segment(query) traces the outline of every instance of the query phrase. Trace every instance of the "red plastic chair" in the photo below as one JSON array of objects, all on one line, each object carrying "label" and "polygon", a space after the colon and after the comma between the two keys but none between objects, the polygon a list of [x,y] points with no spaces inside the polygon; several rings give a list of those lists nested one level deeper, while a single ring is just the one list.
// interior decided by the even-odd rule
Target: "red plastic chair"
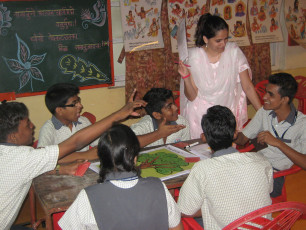
[{"label": "red plastic chair", "polygon": [[266,91],[266,86],[269,82],[268,80],[264,80],[260,82],[255,85],[255,89],[258,94],[262,105],[264,104],[263,97],[265,95]]},{"label": "red plastic chair", "polygon": [[178,108],[178,114],[180,114],[180,91],[173,91],[174,101],[176,105]]},{"label": "red plastic chair", "polygon": [[189,217],[182,217],[181,219],[184,229],[185,230],[203,230],[203,229],[193,218]]},{"label": "red plastic chair", "polygon": [[[285,230],[289,230],[299,218],[306,218],[306,204],[297,202],[284,202],[282,203],[272,204],[272,205],[261,208],[243,216],[234,221],[226,226],[223,230],[234,230],[239,228],[255,230],[258,229],[262,229]],[[275,213],[279,212],[275,218],[271,220],[262,216],[269,214]]]},{"label": "red plastic chair", "polygon": [[[273,177],[274,179],[280,177],[284,176],[286,180],[286,176],[296,173],[302,169],[298,166],[294,165],[289,169],[288,169],[276,172],[273,173]],[[283,186],[281,195],[277,197],[271,197],[272,201],[272,205],[273,204],[281,202],[286,202],[287,200],[287,196],[285,183]],[[241,152],[249,152],[255,148],[256,147],[252,144],[251,144],[243,149],[238,149],[240,153]]]},{"label": "red plastic chair", "polygon": [[[298,166],[294,165],[289,169],[276,172],[274,172],[273,177],[274,179],[280,177],[284,176],[286,180],[286,176],[296,173],[302,169]],[[285,183],[282,189],[282,194],[279,196],[274,198],[270,198],[272,199],[272,204],[280,203],[281,202],[286,202],[287,200],[287,196]]]},{"label": "red plastic chair", "polygon": [[96,121],[96,116],[89,112],[85,112],[81,115],[83,116],[87,118],[88,118],[88,119],[93,125]]},{"label": "red plastic chair", "polygon": [[255,146],[252,144],[250,144],[245,147],[246,148],[241,149],[237,149],[238,151],[242,153],[247,152],[251,152],[249,151],[254,150]]},{"label": "red plastic chair", "polygon": [[306,77],[302,76],[296,76],[295,78],[298,83],[298,90],[295,97],[298,101],[298,110],[306,114]]}]

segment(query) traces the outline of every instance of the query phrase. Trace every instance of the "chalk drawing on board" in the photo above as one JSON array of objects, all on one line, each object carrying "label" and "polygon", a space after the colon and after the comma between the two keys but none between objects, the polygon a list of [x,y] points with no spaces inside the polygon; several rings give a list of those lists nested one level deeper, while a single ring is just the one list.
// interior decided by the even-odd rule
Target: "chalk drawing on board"
[{"label": "chalk drawing on board", "polygon": [[97,0],[97,1],[93,6],[94,13],[93,13],[88,9],[82,10],[81,17],[82,21],[83,19],[82,26],[85,30],[86,29],[88,28],[88,24],[90,24],[90,23],[99,27],[102,27],[105,23],[106,19],[106,15],[105,4],[104,4],[99,0]]},{"label": "chalk drawing on board", "polygon": [[7,27],[8,28],[11,27],[11,23],[12,19],[10,16],[10,10],[7,10],[7,7],[4,7],[3,4],[0,4],[0,35],[5,36],[7,35],[8,31]]},{"label": "chalk drawing on board", "polygon": [[91,79],[95,79],[99,81],[107,82],[111,80],[95,65],[89,62],[87,63],[82,59],[78,57],[77,59],[73,54],[69,54],[62,56],[59,61],[59,66],[63,74],[73,74],[72,79],[79,77],[81,82]]},{"label": "chalk drawing on board", "polygon": [[30,50],[28,46],[24,41],[19,38],[17,34],[16,35],[18,47],[17,50],[17,59],[19,60],[13,59],[9,59],[5,57],[3,57],[4,60],[6,64],[10,71],[16,74],[19,74],[19,90],[22,88],[30,81],[31,85],[31,89],[33,92],[33,88],[32,81],[33,79],[38,80],[44,82],[44,80],[43,76],[41,72],[36,66],[42,63],[47,53],[45,53],[41,55],[30,55]]}]

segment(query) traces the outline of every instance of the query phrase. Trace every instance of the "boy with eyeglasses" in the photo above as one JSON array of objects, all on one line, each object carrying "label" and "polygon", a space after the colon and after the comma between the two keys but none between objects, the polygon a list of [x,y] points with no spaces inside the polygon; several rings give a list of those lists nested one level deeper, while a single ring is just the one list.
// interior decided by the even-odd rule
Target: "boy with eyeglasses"
[{"label": "boy with eyeglasses", "polygon": [[[80,97],[78,96],[80,91],[78,87],[71,83],[58,83],[51,86],[48,90],[45,96],[45,103],[48,109],[52,113],[52,118],[46,121],[40,130],[37,148],[38,147],[43,147],[60,143],[67,139],[75,133],[80,130],[92,124],[86,117],[80,115],[83,108]],[[59,164],[72,162],[76,160],[89,160],[98,159],[96,146],[98,143],[98,139],[77,152],[71,154],[59,160]],[[59,173],[65,171],[65,167],[70,169],[69,165],[62,165],[59,168]]]},{"label": "boy with eyeglasses", "polygon": [[143,98],[144,101],[148,103],[145,108],[147,114],[138,122],[132,125],[131,124],[131,128],[137,136],[140,143],[141,147],[149,147],[159,145],[174,143],[187,140],[190,140],[190,134],[188,121],[183,117],[178,114],[178,108],[175,103],[172,91],[164,88],[153,88],[147,92]]}]

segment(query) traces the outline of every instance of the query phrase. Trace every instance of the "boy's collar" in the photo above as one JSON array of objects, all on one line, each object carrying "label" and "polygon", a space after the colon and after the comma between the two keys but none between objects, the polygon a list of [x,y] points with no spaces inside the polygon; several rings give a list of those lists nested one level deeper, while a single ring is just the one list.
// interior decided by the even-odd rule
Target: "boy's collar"
[{"label": "boy's collar", "polygon": [[222,149],[217,151],[212,154],[212,158],[221,156],[230,154],[238,152],[238,150],[232,147],[228,147],[230,148]]},{"label": "boy's collar", "polygon": [[[58,130],[62,127],[65,126],[61,121],[60,121],[53,115],[51,119],[51,120],[53,124],[55,129]],[[72,122],[74,126],[77,126],[77,124],[81,124],[83,123],[79,121],[79,118],[77,122]]]},{"label": "boy's collar", "polygon": [[0,143],[0,145],[9,146],[20,146],[14,143]]},{"label": "boy's collar", "polygon": [[[293,104],[294,103],[290,103],[290,108],[291,110],[289,114],[285,120],[287,122],[292,125],[294,124],[296,118],[295,117],[297,113],[297,111]],[[276,113],[272,110],[269,114],[270,115],[274,118],[276,117]]]},{"label": "boy's collar", "polygon": [[[151,116],[152,120],[154,131],[158,129],[158,123],[156,119],[152,117]],[[173,125],[177,125],[176,121],[172,121],[168,124]]]}]

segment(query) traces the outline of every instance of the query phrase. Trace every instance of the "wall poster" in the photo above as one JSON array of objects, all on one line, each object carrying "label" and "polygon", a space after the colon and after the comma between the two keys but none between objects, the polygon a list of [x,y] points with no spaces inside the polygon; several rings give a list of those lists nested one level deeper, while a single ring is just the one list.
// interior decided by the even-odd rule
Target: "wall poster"
[{"label": "wall poster", "polygon": [[126,52],[131,51],[136,51],[152,49],[163,48],[164,46],[161,28],[161,8],[162,0],[149,0],[145,1],[139,0],[120,0],[121,14],[122,26],[124,38],[124,44]]},{"label": "wall poster", "polygon": [[180,24],[183,18],[187,19],[186,20],[186,29],[187,43],[188,47],[195,47],[195,41],[194,36],[197,25],[198,20],[202,14],[206,13],[207,9],[207,0],[196,0],[198,1],[190,0],[168,0],[168,13],[170,32],[172,53],[178,53],[177,44],[177,31]]},{"label": "wall poster", "polygon": [[286,1],[285,2],[285,18],[287,30],[290,37],[292,39],[304,48],[306,48],[306,37],[305,33],[306,13],[306,2],[305,0],[301,1],[295,0],[288,0]]},{"label": "wall poster", "polygon": [[211,0],[210,11],[211,15],[216,15],[222,17],[226,21],[229,26],[229,41],[235,42],[240,46],[249,46],[250,42],[247,33],[246,23],[247,11],[247,0],[238,0],[240,1],[234,0]]},{"label": "wall poster", "polygon": [[283,38],[280,23],[280,13],[282,5],[282,0],[249,0],[249,18],[251,30],[252,39],[253,43],[277,42],[283,41]]}]

